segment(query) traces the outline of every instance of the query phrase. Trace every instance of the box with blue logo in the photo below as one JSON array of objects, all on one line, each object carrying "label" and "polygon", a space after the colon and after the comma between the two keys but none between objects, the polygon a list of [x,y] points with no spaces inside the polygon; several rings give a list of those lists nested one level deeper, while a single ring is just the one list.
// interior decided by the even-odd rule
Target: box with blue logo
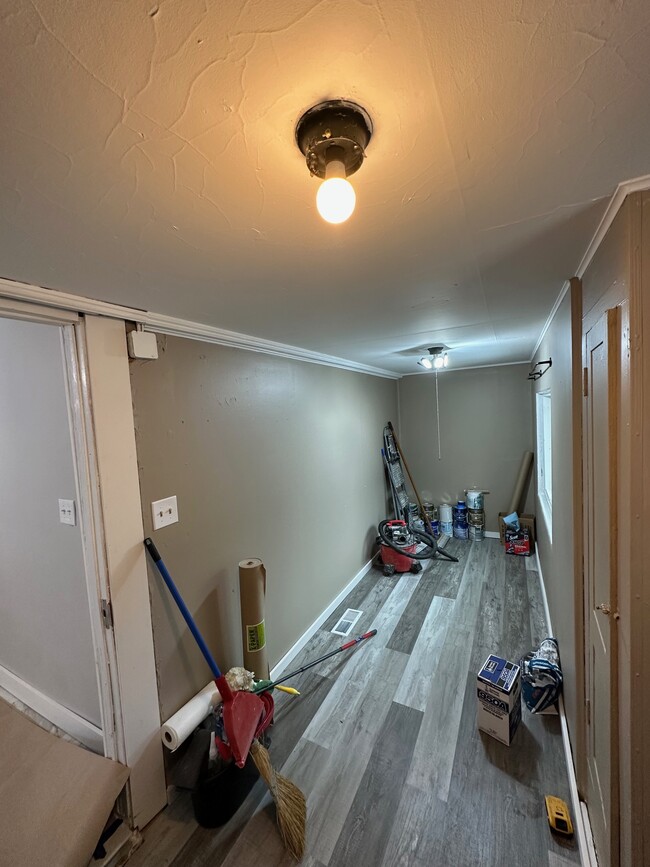
[{"label": "box with blue logo", "polygon": [[505,744],[510,745],[521,719],[521,688],[520,669],[518,665],[495,655],[489,655],[478,675],[477,686],[478,712],[477,716],[478,728]]}]

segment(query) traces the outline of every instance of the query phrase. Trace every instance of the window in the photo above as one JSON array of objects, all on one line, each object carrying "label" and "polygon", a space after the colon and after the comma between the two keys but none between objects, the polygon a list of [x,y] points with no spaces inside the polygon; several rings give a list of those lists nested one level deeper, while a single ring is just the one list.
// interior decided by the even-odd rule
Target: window
[{"label": "window", "polygon": [[538,495],[549,534],[552,535],[552,424],[551,394],[549,390],[536,394],[537,455],[537,485]]}]

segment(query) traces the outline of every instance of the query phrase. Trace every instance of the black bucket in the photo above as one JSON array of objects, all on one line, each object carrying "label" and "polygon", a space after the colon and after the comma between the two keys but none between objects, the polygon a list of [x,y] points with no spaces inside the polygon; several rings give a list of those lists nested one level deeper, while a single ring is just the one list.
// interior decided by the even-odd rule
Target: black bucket
[{"label": "black bucket", "polygon": [[244,801],[259,777],[259,773],[249,753],[244,767],[240,769],[232,761],[228,763],[222,762],[213,770],[209,770],[192,791],[192,802],[196,821],[204,828],[214,828],[223,825],[229,821]]}]

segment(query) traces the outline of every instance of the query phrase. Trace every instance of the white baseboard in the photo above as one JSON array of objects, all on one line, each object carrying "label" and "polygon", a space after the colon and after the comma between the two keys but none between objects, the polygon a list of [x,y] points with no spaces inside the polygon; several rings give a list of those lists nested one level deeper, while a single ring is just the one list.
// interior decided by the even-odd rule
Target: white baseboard
[{"label": "white baseboard", "polygon": [[37,689],[24,681],[12,672],[0,665],[0,686],[11,696],[78,741],[100,755],[104,755],[104,742],[102,730],[79,715],[42,693]]},{"label": "white baseboard", "polygon": [[[565,758],[567,768],[576,836],[578,841],[582,867],[598,867],[591,828],[586,804],[580,800],[577,785],[573,756],[565,710],[563,696],[560,696],[558,704]],[[549,636],[553,635],[552,624],[541,563],[539,557],[539,549],[536,544],[535,553],[546,622]]]},{"label": "white baseboard", "polygon": [[485,531],[484,533],[484,537],[487,538],[500,539],[500,533],[495,531]]},{"label": "white baseboard", "polygon": [[371,569],[378,554],[375,554],[340,592],[312,624],[307,629],[271,670],[270,675],[271,680],[275,680],[283,673],[290,663],[343,600]]}]

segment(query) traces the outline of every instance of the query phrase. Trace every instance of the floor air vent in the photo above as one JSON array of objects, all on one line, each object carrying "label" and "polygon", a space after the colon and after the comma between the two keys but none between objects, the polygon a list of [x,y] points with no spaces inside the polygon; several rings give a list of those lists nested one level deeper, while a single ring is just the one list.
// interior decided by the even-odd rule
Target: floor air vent
[{"label": "floor air vent", "polygon": [[362,611],[351,609],[347,609],[331,631],[332,633],[344,636],[348,636],[354,626],[361,616]]}]

